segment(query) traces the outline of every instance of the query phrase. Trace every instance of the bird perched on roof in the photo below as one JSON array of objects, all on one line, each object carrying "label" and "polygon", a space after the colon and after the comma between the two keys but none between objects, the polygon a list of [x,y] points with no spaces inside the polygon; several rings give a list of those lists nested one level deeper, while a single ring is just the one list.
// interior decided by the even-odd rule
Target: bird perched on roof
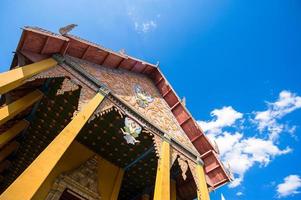
[{"label": "bird perched on roof", "polygon": [[59,33],[62,35],[65,35],[71,31],[71,30],[77,26],[79,25],[74,24],[70,24],[64,27],[62,27],[59,29]]}]

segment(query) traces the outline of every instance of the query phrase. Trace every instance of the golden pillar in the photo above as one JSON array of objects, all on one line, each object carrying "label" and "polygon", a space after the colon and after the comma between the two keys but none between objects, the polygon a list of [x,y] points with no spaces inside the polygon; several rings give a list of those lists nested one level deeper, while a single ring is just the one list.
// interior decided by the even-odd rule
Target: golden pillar
[{"label": "golden pillar", "polygon": [[29,123],[29,122],[25,120],[22,120],[18,122],[9,129],[0,135],[0,149],[14,138],[21,132],[26,128],[28,127]]},{"label": "golden pillar", "polygon": [[105,200],[117,200],[121,186],[122,181],[124,173],[123,169],[115,165],[104,159],[103,158],[100,162],[99,173],[99,180],[100,188],[101,198]]},{"label": "golden pillar", "polygon": [[31,164],[4,192],[0,197],[1,200],[27,200],[31,199],[36,192],[63,155],[67,149],[73,141],[87,121],[104,98],[103,94],[97,93],[90,101],[71,121],[60,133],[44,150]]},{"label": "golden pillar", "polygon": [[208,189],[206,181],[204,168],[203,165],[204,165],[199,159],[196,169],[196,171],[198,179],[198,185],[199,187],[197,192],[198,198],[198,200],[210,200],[209,192]]},{"label": "golden pillar", "polygon": [[170,149],[169,138],[165,137],[162,143],[160,157],[158,161],[157,173],[156,176],[155,189],[154,196],[154,200],[170,200]]},{"label": "golden pillar", "polygon": [[9,104],[5,106],[0,109],[0,126],[17,115],[31,106],[43,97],[43,93],[41,91],[37,90],[34,91]]},{"label": "golden pillar", "polygon": [[57,65],[57,61],[51,58],[50,58],[38,62],[11,70],[0,74],[0,94],[3,94],[13,89],[14,89],[23,84],[24,80],[33,76],[56,65]]}]

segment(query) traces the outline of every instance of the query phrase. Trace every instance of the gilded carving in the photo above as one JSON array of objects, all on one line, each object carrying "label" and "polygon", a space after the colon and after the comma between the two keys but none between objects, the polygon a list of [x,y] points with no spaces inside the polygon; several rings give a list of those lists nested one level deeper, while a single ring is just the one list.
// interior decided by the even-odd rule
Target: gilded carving
[{"label": "gilded carving", "polygon": [[140,86],[141,85],[136,84],[134,87],[134,89],[136,96],[136,101],[137,103],[140,107],[145,108],[149,105],[149,103],[153,102],[153,99],[151,95]]},{"label": "gilded carving", "polygon": [[69,79],[69,81],[65,82],[65,84],[58,92],[58,96],[61,92],[65,92],[69,89],[73,90],[75,86],[73,85],[81,86],[80,97],[79,99],[78,110],[81,110],[82,106],[90,100],[95,94],[94,90],[98,90],[91,84],[86,80],[79,75],[72,69],[66,65],[62,64],[62,66],[58,65],[50,69],[36,75],[31,78],[26,80],[26,82],[29,82],[37,79],[46,78],[57,78],[64,77]]},{"label": "gilded carving", "polygon": [[161,151],[161,147],[163,140],[161,137],[155,134],[154,133],[152,140],[153,138],[153,142],[155,147],[157,157],[160,157]]},{"label": "gilded carving", "polygon": [[97,200],[101,199],[98,189],[98,159],[96,155],[82,164],[77,168],[69,172],[61,174],[56,180],[46,199],[47,200],[59,200],[61,195],[65,189],[69,189],[75,192],[83,197],[88,200]]},{"label": "gilded carving", "polygon": [[190,149],[197,152],[186,135],[181,128],[170,110],[170,108],[162,97],[157,89],[151,80],[145,76],[140,74],[134,73],[119,69],[119,70],[107,68],[75,58],[70,58],[77,62],[83,68],[89,73],[106,85],[112,92],[115,95],[120,99],[128,106],[132,108],[139,113],[156,126],[169,134],[178,141]]}]

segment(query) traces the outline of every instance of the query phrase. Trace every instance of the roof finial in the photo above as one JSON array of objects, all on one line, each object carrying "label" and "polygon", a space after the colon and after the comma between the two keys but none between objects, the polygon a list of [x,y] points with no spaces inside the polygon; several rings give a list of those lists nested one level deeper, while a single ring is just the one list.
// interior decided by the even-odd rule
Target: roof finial
[{"label": "roof finial", "polygon": [[119,49],[119,53],[123,55],[127,54],[126,53],[125,49],[123,47],[120,51]]},{"label": "roof finial", "polygon": [[70,24],[64,27],[62,27],[59,29],[59,33],[62,35],[65,35],[69,32],[74,28],[79,25],[75,24]]},{"label": "roof finial", "polygon": [[186,97],[184,96],[181,100],[182,105],[185,106],[186,106]]}]

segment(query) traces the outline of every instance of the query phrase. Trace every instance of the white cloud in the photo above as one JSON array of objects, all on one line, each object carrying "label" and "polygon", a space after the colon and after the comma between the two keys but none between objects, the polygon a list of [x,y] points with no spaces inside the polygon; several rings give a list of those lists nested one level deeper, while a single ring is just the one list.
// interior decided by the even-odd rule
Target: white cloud
[{"label": "white cloud", "polygon": [[267,131],[271,140],[276,141],[278,138],[280,133],[284,131],[291,133],[295,132],[295,127],[290,127],[284,124],[279,123],[278,121],[286,115],[292,112],[297,109],[301,108],[301,97],[295,94],[285,90],[281,92],[280,91],[279,97],[277,101],[272,103],[268,102],[267,105],[268,105],[268,109],[264,111],[254,112],[255,114],[254,122],[256,123],[260,132]]},{"label": "white cloud", "polygon": [[301,192],[297,190],[300,188],[301,188],[301,180],[299,176],[297,175],[290,175],[284,178],[284,183],[282,183],[277,185],[277,193],[279,198],[284,197],[290,196],[293,195],[300,193]]},{"label": "white cloud", "polygon": [[276,156],[277,156],[289,153],[291,151],[290,147],[283,150],[279,149],[272,141],[262,139],[254,137],[243,137],[243,135],[239,133],[230,134],[226,133],[218,138],[217,139],[217,144],[220,145],[226,146],[228,141],[230,141],[229,148],[225,151],[221,151],[220,155],[222,160],[229,163],[231,167],[231,170],[234,175],[234,181],[230,183],[229,187],[235,187],[241,184],[242,180],[243,182],[244,175],[250,168],[256,164],[258,164],[263,167],[268,165],[271,160]]},{"label": "white cloud", "polygon": [[237,192],[236,195],[238,196],[242,196],[244,194],[241,192]]},{"label": "white cloud", "polygon": [[157,27],[157,23],[153,20],[148,20],[150,21],[141,22],[143,23],[138,23],[137,20],[134,24],[135,28],[136,31],[146,33],[150,31],[155,29]]},{"label": "white cloud", "polygon": [[152,13],[154,14],[145,14],[148,12],[142,12],[141,8],[139,6],[135,5],[136,6],[131,5],[126,8],[128,10],[127,14],[130,20],[134,27],[135,31],[136,31],[139,33],[147,33],[156,29],[158,25],[157,21],[158,21],[161,15],[157,13],[158,14]]},{"label": "white cloud", "polygon": [[234,180],[230,183],[229,187],[235,187],[241,184],[244,178],[244,174],[252,167],[257,164],[262,167],[264,167],[268,165],[274,157],[292,152],[288,146],[286,149],[281,149],[275,144],[273,140],[263,138],[255,137],[256,136],[250,137],[244,136],[244,134],[238,131],[231,132],[222,130],[227,127],[231,127],[237,129],[240,124],[238,122],[243,120],[243,114],[237,111],[230,106],[219,109],[216,109],[211,112],[212,120],[208,121],[200,121],[198,122],[201,127],[206,133],[211,140],[216,142],[219,148],[221,160],[226,163],[229,163],[231,170],[234,175]]},{"label": "white cloud", "polygon": [[234,110],[231,106],[227,106],[220,109],[214,109],[210,114],[214,119],[210,121],[200,121],[198,122],[201,127],[203,130],[205,132],[209,134],[214,134],[216,135],[221,133],[222,132],[222,128],[232,126],[237,120],[242,118],[243,116],[243,114]]},{"label": "white cloud", "polygon": [[221,200],[226,200],[223,194],[221,192]]}]

